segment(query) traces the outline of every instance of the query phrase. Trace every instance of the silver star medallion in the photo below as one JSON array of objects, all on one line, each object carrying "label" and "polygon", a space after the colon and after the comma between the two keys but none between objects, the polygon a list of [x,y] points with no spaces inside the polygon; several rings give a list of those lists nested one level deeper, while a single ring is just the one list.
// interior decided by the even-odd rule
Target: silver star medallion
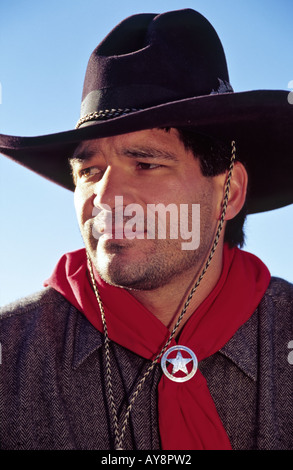
[{"label": "silver star medallion", "polygon": [[[178,345],[167,350],[162,357],[161,364],[162,369],[165,375],[171,380],[177,382],[184,382],[189,380],[195,375],[198,366],[198,362],[196,356],[192,350],[187,347]],[[167,368],[168,364],[173,364],[172,372],[169,372]],[[177,351],[176,357],[169,357],[170,355],[173,356],[172,352]],[[192,368],[186,366],[191,363],[193,361]],[[186,352],[185,353],[183,358],[182,351]],[[174,375],[181,371],[180,375]]]}]

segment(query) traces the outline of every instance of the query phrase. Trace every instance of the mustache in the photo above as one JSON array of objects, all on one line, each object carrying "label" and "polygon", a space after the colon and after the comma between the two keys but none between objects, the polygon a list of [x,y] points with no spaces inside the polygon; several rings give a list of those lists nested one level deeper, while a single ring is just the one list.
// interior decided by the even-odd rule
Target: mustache
[{"label": "mustache", "polygon": [[131,238],[133,233],[140,234],[145,233],[147,229],[147,220],[145,216],[137,213],[133,215],[126,215],[121,211],[117,218],[117,212],[105,210],[97,210],[91,220],[91,224],[93,233],[96,239],[97,235],[110,234],[116,238],[122,238],[125,236]]},{"label": "mustache", "polygon": [[[159,214],[154,214],[154,218],[150,219],[145,215],[135,213],[134,215],[122,215],[117,218],[111,211],[101,211],[91,219],[90,224],[92,231],[92,235],[97,239],[103,235],[108,235],[116,239],[128,238],[129,239],[137,238],[160,239],[167,239],[169,234],[171,238],[178,238],[178,225],[177,220],[174,226],[168,223],[164,217],[160,218]],[[173,232],[175,236],[171,236]]]}]

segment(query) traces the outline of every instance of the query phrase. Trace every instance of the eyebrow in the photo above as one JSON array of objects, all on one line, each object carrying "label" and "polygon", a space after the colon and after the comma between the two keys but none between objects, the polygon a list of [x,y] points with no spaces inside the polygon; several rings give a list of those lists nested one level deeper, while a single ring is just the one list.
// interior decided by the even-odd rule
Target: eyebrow
[{"label": "eyebrow", "polygon": [[161,150],[156,148],[150,147],[142,147],[144,148],[125,149],[121,152],[123,156],[126,156],[132,158],[136,158],[149,159],[153,158],[156,159],[174,161],[178,161],[178,157],[173,153],[165,150]]},{"label": "eyebrow", "polygon": [[[172,152],[151,147],[141,147],[139,148],[125,148],[121,150],[120,155],[125,156],[130,158],[151,159],[157,159],[178,162],[179,160],[177,156]],[[91,160],[97,153],[97,148],[86,148],[79,151],[80,152],[76,151],[69,159],[71,166],[77,163],[83,163]]]},{"label": "eyebrow", "polygon": [[70,158],[69,156],[69,160],[71,164],[76,163],[81,163],[85,161],[89,160],[95,156],[96,152],[96,150],[92,148],[87,148],[79,151],[75,151],[73,155]]}]

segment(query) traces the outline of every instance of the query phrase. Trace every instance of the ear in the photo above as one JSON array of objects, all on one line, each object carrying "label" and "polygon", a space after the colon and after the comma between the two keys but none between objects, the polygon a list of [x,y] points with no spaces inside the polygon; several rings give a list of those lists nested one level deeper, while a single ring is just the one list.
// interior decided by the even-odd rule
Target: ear
[{"label": "ear", "polygon": [[226,213],[225,220],[229,220],[232,219],[239,213],[243,206],[246,198],[248,179],[247,171],[242,163],[236,160],[233,170],[231,180],[229,195],[228,204]]}]

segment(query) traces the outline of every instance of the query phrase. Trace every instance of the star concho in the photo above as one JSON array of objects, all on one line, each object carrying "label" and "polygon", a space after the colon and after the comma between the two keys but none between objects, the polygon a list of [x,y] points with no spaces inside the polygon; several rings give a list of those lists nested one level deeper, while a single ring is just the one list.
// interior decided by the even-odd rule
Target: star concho
[{"label": "star concho", "polygon": [[[162,357],[161,362],[161,366],[164,373],[170,380],[177,382],[184,382],[189,380],[195,375],[198,366],[198,362],[196,356],[192,350],[184,346],[178,345],[168,349]],[[170,369],[170,364],[173,365],[172,370],[173,371],[169,371],[168,368]],[[178,353],[175,355],[176,351]]]}]

